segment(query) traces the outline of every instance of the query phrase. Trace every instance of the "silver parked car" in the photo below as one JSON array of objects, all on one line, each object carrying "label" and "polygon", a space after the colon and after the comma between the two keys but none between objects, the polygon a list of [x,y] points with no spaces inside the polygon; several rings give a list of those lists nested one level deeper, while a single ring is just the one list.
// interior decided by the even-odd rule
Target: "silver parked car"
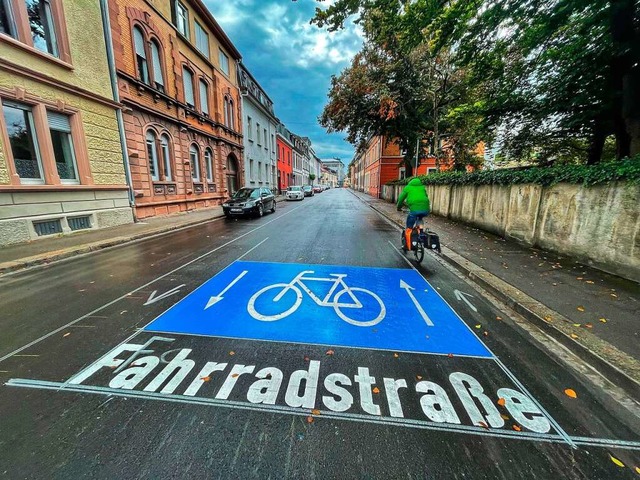
[{"label": "silver parked car", "polygon": [[285,198],[286,196],[286,200],[303,200],[304,198],[304,193],[301,186],[289,186],[286,191]]}]

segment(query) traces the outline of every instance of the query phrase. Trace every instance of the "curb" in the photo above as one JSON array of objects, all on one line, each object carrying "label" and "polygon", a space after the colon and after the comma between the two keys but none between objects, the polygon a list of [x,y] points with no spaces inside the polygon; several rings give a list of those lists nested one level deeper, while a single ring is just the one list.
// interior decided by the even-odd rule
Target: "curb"
[{"label": "curb", "polygon": [[75,256],[99,251],[108,248],[162,235],[180,230],[189,228],[216,220],[224,217],[223,213],[204,220],[199,220],[178,225],[171,225],[153,230],[125,237],[116,237],[105,240],[80,245],[61,250],[52,251],[17,260],[0,263],[0,275],[2,275],[32,267],[44,266],[65,259]]},{"label": "curb", "polygon": [[[572,321],[470,261],[449,248],[443,246],[441,256],[444,260],[472,280],[491,293],[529,321],[567,348],[573,353],[594,367],[612,382],[625,390],[635,398],[640,398],[640,367],[634,358],[607,342],[586,331],[580,330],[580,336],[589,346],[583,344],[570,337]],[[394,224],[403,227],[400,223],[375,206],[366,202],[354,193],[355,196]],[[627,367],[624,371],[615,365],[623,365]]]}]

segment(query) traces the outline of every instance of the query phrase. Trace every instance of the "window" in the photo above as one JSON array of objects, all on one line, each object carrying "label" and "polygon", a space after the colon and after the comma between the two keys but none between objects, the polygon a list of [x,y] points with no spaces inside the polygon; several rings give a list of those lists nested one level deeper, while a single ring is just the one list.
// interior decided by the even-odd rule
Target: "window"
[{"label": "window", "polygon": [[59,56],[57,41],[55,33],[52,10],[50,0],[26,0],[27,10],[33,46],[39,50],[50,54],[57,57]]},{"label": "window", "polygon": [[189,40],[189,26],[188,11],[186,7],[179,2],[175,2],[175,14],[176,26],[179,32],[185,37]]},{"label": "window", "polygon": [[271,136],[271,149],[274,154],[275,152],[275,138],[273,134]]},{"label": "window", "polygon": [[195,103],[193,81],[193,75],[190,70],[183,66],[183,83],[184,87],[185,103],[192,107],[195,107]]},{"label": "window", "polygon": [[152,60],[153,76],[155,88],[163,92],[165,91],[164,84],[163,72],[160,57],[160,47],[155,40],[151,40],[151,54]]},{"label": "window", "polygon": [[255,180],[255,175],[254,160],[251,159],[250,162],[250,180],[253,181]]},{"label": "window", "polygon": [[212,153],[210,149],[206,149],[204,155],[205,159],[206,177],[208,182],[213,182],[213,157]]},{"label": "window", "polygon": [[135,52],[136,58],[137,71],[139,79],[144,83],[149,84],[149,78],[147,60],[144,37],[142,32],[139,27],[134,27],[133,31],[134,35]]},{"label": "window", "polygon": [[5,34],[17,39],[18,36],[15,22],[11,6],[11,0],[0,0],[0,33]]},{"label": "window", "polygon": [[252,121],[251,117],[247,117],[247,133],[248,139],[252,141],[253,140],[252,131],[253,133],[252,125]]},{"label": "window", "polygon": [[153,131],[149,130],[146,135],[146,140],[147,154],[149,166],[149,170],[152,180],[157,181],[159,180],[159,176],[158,161],[156,149],[156,136]]},{"label": "window", "polygon": [[262,162],[258,162],[258,179],[261,183],[262,179]]},{"label": "window", "polygon": [[229,110],[227,115],[228,117],[228,124],[229,128],[234,129],[235,129],[234,113],[233,106],[233,100],[229,99],[228,102],[228,110]]},{"label": "window", "polygon": [[209,103],[208,90],[208,86],[206,82],[201,79],[199,81],[199,92],[200,96],[201,110],[204,114],[209,115],[209,108],[208,101]]},{"label": "window", "polygon": [[263,135],[265,150],[268,150],[268,146],[267,144],[268,138],[267,134],[267,130],[266,127],[263,131],[264,137]]},{"label": "window", "polygon": [[70,121],[68,116],[60,113],[48,111],[47,116],[49,126],[57,172],[62,183],[79,183],[77,168]]},{"label": "window", "polygon": [[208,58],[209,58],[209,45],[208,34],[200,24],[196,20],[195,25],[196,48]]},{"label": "window", "polygon": [[219,50],[219,58],[220,68],[224,74],[225,73],[228,77],[229,73],[229,60],[227,55],[221,50]]},{"label": "window", "polygon": [[192,179],[197,182],[201,181],[200,180],[200,170],[199,151],[197,145],[191,145],[190,150],[190,160],[192,171]]},{"label": "window", "polygon": [[257,123],[256,126],[256,137],[257,145],[259,146],[261,145],[260,128],[260,124]]},{"label": "window", "polygon": [[8,133],[10,148],[12,153],[16,171],[21,180],[21,183],[44,183],[42,165],[39,153],[32,112],[31,107],[16,103],[3,101],[3,111]]},{"label": "window", "polygon": [[161,137],[162,164],[164,171],[164,181],[172,181],[171,159],[170,154],[170,140],[166,134]]}]

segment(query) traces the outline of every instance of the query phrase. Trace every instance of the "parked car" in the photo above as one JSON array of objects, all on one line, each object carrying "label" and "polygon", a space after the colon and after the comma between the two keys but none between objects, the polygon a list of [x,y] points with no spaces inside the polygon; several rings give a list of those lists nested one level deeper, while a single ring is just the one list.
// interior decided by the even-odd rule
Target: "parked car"
[{"label": "parked car", "polygon": [[305,185],[303,188],[304,196],[306,197],[310,197],[314,196],[314,192],[311,186],[309,185]]},{"label": "parked car", "polygon": [[313,192],[316,193],[320,193],[324,190],[323,189],[320,185],[317,185],[313,187]]},{"label": "parked car", "polygon": [[272,212],[276,212],[276,202],[274,194],[267,188],[251,187],[242,188],[237,191],[227,200],[223,204],[223,212],[228,219],[237,216],[245,216],[254,215],[260,217],[268,210]]},{"label": "parked car", "polygon": [[291,186],[287,188],[285,196],[287,200],[303,200],[305,196],[301,186]]}]

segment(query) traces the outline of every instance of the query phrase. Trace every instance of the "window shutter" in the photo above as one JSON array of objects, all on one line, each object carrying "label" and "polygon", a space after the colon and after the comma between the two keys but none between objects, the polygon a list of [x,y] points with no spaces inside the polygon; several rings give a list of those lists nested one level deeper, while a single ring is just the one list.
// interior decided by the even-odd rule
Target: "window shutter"
[{"label": "window shutter", "polygon": [[57,113],[58,112],[47,111],[47,118],[50,128],[58,131],[71,132],[71,128],[68,115]]}]

